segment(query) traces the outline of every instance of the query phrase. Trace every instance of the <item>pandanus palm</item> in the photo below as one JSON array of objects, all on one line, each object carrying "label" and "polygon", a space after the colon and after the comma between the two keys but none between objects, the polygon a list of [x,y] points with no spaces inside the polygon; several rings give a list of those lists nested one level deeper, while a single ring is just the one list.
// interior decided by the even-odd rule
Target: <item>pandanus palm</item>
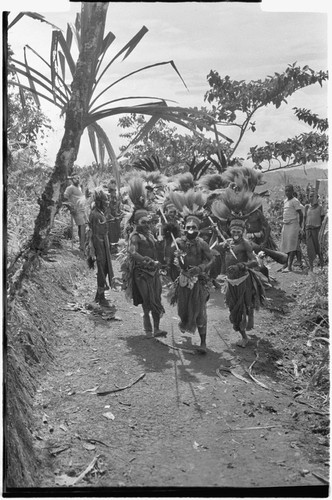
[{"label": "pandanus palm", "polygon": [[[114,55],[108,63],[104,63],[104,59],[115,38],[112,32],[105,34],[105,26],[108,4],[103,2],[82,2],[81,13],[77,15],[74,28],[68,25],[65,37],[59,29],[53,29],[50,62],[41,58],[35,50],[26,46],[24,54],[24,62],[11,58],[7,68],[17,76],[10,83],[31,91],[39,105],[39,97],[49,101],[60,108],[65,117],[64,135],[56,159],[54,170],[39,201],[40,208],[30,246],[31,250],[43,250],[47,241],[47,237],[60,206],[67,179],[71,172],[78,153],[83,132],[87,128],[91,146],[97,162],[103,164],[106,149],[111,161],[113,172],[119,188],[120,184],[120,172],[117,158],[109,138],[98,122],[102,119],[126,113],[139,113],[151,117],[127,148],[131,147],[147,134],[160,118],[185,127],[196,133],[204,128],[213,131],[211,118],[196,109],[188,109],[168,106],[165,99],[153,97],[132,96],[113,99],[107,98],[115,85],[143,71],[162,65],[170,65],[176,72],[181,80],[185,84],[173,61],[160,62],[146,66],[117,79],[100,90],[106,75],[109,79],[111,65],[122,56],[125,60],[148,31],[145,26],[118,52]],[[28,49],[34,52],[44,63],[48,69],[49,75],[40,72],[28,64],[26,53]],[[72,42],[75,35],[78,46],[78,59],[75,64],[72,54]],[[66,81],[66,72],[69,68],[72,80],[70,85]],[[146,102],[132,105],[133,100],[150,99]],[[27,81],[25,85],[19,79],[23,75]],[[25,13],[32,17],[43,18],[32,13]],[[17,17],[9,27],[17,21]],[[102,96],[106,101],[101,102]]]}]

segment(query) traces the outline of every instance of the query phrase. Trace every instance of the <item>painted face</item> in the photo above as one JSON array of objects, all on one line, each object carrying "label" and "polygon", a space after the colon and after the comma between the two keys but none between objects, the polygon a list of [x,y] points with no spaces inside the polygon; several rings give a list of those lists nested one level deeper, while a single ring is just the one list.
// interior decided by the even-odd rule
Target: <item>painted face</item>
[{"label": "painted face", "polygon": [[186,224],[185,229],[184,231],[187,238],[190,239],[195,239],[198,235],[198,229],[197,225],[192,222],[188,222],[188,224]]},{"label": "painted face", "polygon": [[187,190],[191,189],[192,185],[191,182],[187,181],[188,182],[183,182],[182,184],[182,188],[184,192],[189,191]]},{"label": "painted face", "polygon": [[140,218],[137,224],[138,228],[142,230],[143,231],[148,231],[150,227],[150,220],[149,218],[145,216]]},{"label": "painted face", "polygon": [[155,194],[154,190],[148,189],[147,190],[147,196],[148,200],[154,200],[155,198]]},{"label": "painted face", "polygon": [[235,228],[235,227],[231,229],[230,233],[234,241],[238,241],[242,238],[243,234],[243,231],[239,228]]},{"label": "painted face", "polygon": [[168,209],[167,214],[169,217],[173,219],[174,217],[175,219],[176,213],[176,209]]},{"label": "painted face", "polygon": [[108,198],[103,196],[103,197],[100,198],[99,203],[99,208],[104,212],[107,208],[109,204]]}]

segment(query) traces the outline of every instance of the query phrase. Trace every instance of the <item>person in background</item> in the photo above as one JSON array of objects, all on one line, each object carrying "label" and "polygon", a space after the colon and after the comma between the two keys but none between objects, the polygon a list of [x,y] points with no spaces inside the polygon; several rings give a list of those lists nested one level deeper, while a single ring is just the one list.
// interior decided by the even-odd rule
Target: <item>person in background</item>
[{"label": "person in background", "polygon": [[117,244],[121,236],[121,213],[120,200],[117,195],[116,188],[116,182],[112,178],[108,186],[109,204],[105,214],[107,218],[108,232],[109,239],[111,246],[111,250],[112,254],[117,253]]},{"label": "person in background", "polygon": [[[156,237],[158,242],[157,244],[159,259],[163,265],[168,265],[167,272],[172,281],[175,281],[179,273],[177,267],[170,263],[172,248],[174,245],[174,240],[181,235],[181,226],[179,220],[178,212],[175,206],[171,202],[167,202],[164,207],[164,212],[165,220],[161,217],[161,221],[160,228]],[[159,241],[161,235],[162,241]],[[158,235],[160,230],[160,236]]]},{"label": "person in background", "polygon": [[[108,193],[101,188],[96,188],[94,195],[94,206],[91,211],[89,219],[89,227],[91,234],[89,245],[89,249],[88,264],[91,269],[95,260],[97,263],[97,290],[95,300],[101,307],[109,307],[110,303],[105,299],[105,290],[108,290],[110,285],[112,288],[112,281],[114,276],[111,257],[111,249],[108,234],[108,228],[106,214],[108,206]],[[109,287],[106,280],[108,276]]]},{"label": "person in background", "polygon": [[309,272],[313,272],[313,267],[316,256],[318,256],[321,269],[323,266],[323,258],[319,243],[319,231],[325,216],[324,210],[314,189],[309,192],[309,204],[305,204],[304,217],[304,228],[307,253],[309,264]]},{"label": "person in background", "polygon": [[246,236],[245,234],[246,239],[253,242],[262,247],[262,249],[266,248],[274,250],[277,250],[277,246],[273,239],[272,239],[270,226],[261,208],[259,208],[251,213],[248,217],[245,222]]},{"label": "person in background", "polygon": [[289,272],[293,270],[292,267],[295,256],[298,249],[299,237],[303,221],[303,206],[300,202],[294,195],[293,185],[285,185],[285,193],[286,197],[284,201],[283,214],[283,225],[281,235],[280,251],[286,253],[288,257],[286,264],[280,270],[283,272]]},{"label": "person in background", "polygon": [[75,222],[78,227],[79,245],[80,251],[84,253],[85,251],[85,233],[87,220],[86,209],[86,199],[80,187],[80,179],[79,175],[75,174],[71,177],[72,184],[65,189],[64,195],[64,199],[67,200],[64,204],[68,207],[73,218]]}]

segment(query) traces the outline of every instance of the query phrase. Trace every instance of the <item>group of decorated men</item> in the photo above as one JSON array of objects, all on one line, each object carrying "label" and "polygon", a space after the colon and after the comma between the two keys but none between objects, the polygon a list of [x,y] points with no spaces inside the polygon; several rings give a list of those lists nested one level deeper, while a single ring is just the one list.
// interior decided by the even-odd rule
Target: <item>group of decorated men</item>
[{"label": "group of decorated men", "polygon": [[[207,319],[207,305],[212,287],[221,287],[217,279],[221,275],[226,285],[225,298],[233,328],[241,334],[239,345],[245,347],[248,342],[247,331],[254,327],[254,311],[264,302],[265,288],[271,286],[267,270],[262,260],[263,251],[282,264],[287,263],[287,255],[277,251],[262,206],[262,194],[256,193],[255,188],[262,184],[262,174],[256,170],[243,167],[230,167],[222,174],[205,175],[196,183],[189,172],[171,181],[158,172],[133,175],[122,193],[121,214],[121,237],[118,243],[118,259],[121,263],[122,285],[127,299],[143,310],[143,329],[147,336],[158,337],[168,335],[160,326],[161,317],[165,311],[162,303],[162,281],[168,286],[167,300],[177,307],[180,331],[193,334],[198,331],[200,342],[196,349],[200,353],[206,353]],[[109,307],[104,291],[112,287],[114,277],[111,254],[112,233],[118,225],[109,226],[115,220],[119,221],[120,209],[115,213],[110,202],[110,195],[116,191],[114,185],[110,192],[101,187],[94,190],[93,201],[89,217],[89,234],[86,245],[89,266],[97,264],[97,290],[95,301],[102,307]]]}]

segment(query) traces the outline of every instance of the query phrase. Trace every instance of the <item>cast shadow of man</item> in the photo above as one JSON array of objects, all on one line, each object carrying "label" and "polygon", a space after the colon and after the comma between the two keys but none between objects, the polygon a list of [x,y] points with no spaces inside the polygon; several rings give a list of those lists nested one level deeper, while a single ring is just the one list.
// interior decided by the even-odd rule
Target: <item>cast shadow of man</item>
[{"label": "cast shadow of man", "polygon": [[152,337],[148,337],[143,334],[141,335],[136,335],[121,337],[120,338],[126,342],[128,349],[126,356],[132,359],[133,354],[136,357],[137,361],[141,363],[148,371],[161,372],[168,368],[172,367],[174,362],[177,358],[176,354],[173,352],[166,346],[160,345],[162,344]]}]

